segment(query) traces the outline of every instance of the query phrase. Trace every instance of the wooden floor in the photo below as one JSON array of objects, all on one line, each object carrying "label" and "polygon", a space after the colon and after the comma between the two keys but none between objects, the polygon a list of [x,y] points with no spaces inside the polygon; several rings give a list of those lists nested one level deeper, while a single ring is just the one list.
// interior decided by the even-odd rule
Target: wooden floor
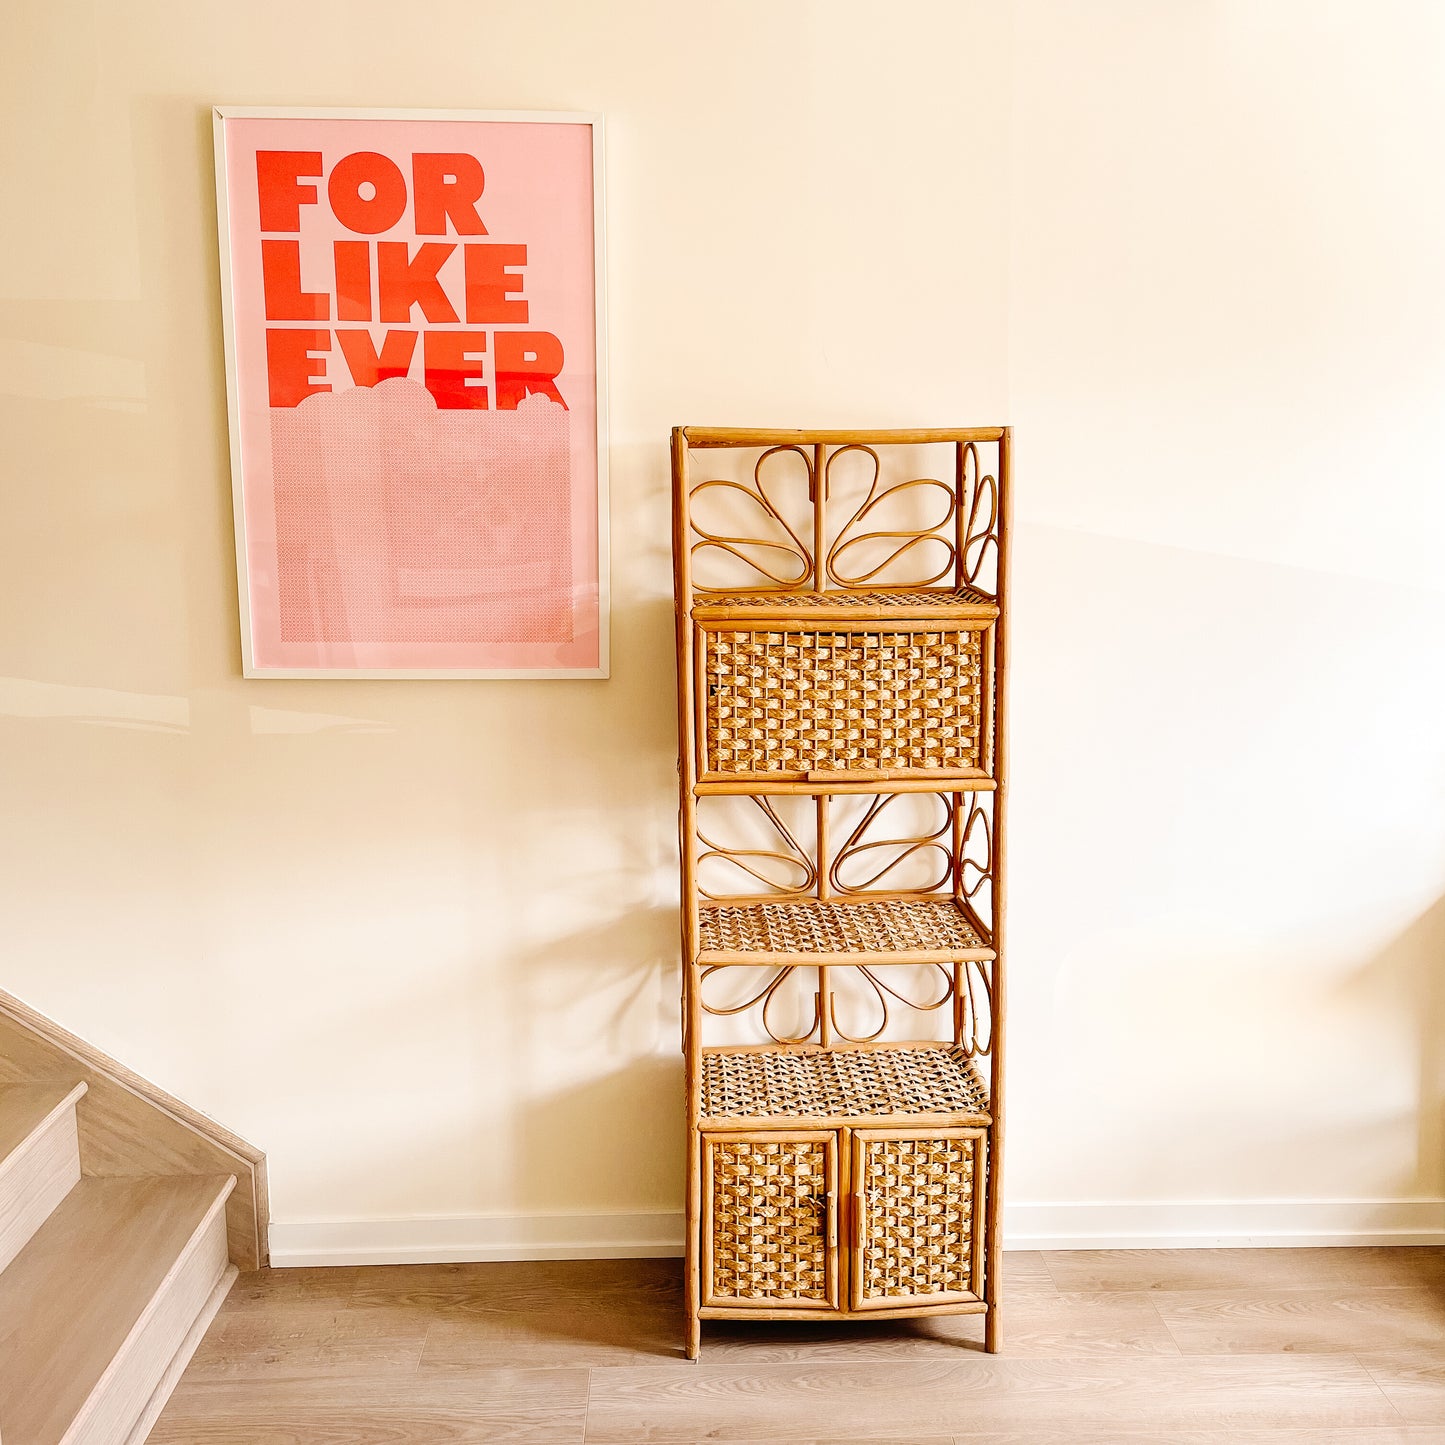
[{"label": "wooden floor", "polygon": [[514,1445],[637,1445],[641,1442],[908,1442],[919,1445],[1319,1445],[1445,1445],[1445,1249],[1010,1253],[1003,1356],[983,1355],[978,1317],[866,1325],[705,1324],[702,1363],[682,1360],[679,1261],[611,1261],[260,1272],[240,1279],[150,1438],[154,1445],[424,1445],[506,1440]]}]

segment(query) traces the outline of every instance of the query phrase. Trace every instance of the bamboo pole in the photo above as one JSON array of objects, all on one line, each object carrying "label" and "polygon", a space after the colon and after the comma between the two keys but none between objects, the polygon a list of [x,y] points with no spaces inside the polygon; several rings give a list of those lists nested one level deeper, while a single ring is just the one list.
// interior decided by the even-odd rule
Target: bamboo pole
[{"label": "bamboo pole", "polygon": [[825,444],[819,442],[814,445],[812,502],[813,506],[813,537],[814,559],[812,583],[814,590],[820,592],[826,590],[828,579],[826,557],[827,452]]},{"label": "bamboo pole", "polygon": [[965,551],[967,538],[966,477],[967,443],[957,442],[955,446],[955,562],[954,570],[955,587],[960,590],[964,589],[966,569]]},{"label": "bamboo pole", "polygon": [[985,1326],[985,1349],[996,1354],[1001,1344],[999,1313],[1002,1254],[1002,1174],[1005,1121],[1004,1076],[1006,1005],[1005,929],[1006,925],[1008,752],[1007,686],[1009,659],[1010,579],[1012,504],[1011,431],[1005,427],[999,442],[999,485],[998,546],[996,594],[1001,607],[994,650],[995,777],[993,847],[993,942],[998,954],[994,965],[992,1046],[990,1062],[990,1106],[993,1122],[986,1194],[987,1255],[985,1269],[985,1299],[988,1307]]},{"label": "bamboo pole", "polygon": [[[829,803],[825,796],[820,795],[815,799],[816,832],[816,860],[815,864],[817,897],[820,902],[830,901],[832,893],[829,871],[831,864],[831,852],[829,842]],[[830,988],[828,966],[821,964],[817,967],[818,989],[816,996],[818,1016],[819,1040],[824,1049],[832,1044],[832,998]]]},{"label": "bamboo pole", "polygon": [[684,1048],[687,1130],[685,1305],[687,1316],[686,1357],[695,1362],[700,1352],[701,1197],[699,1120],[700,1112],[700,1002],[696,963],[698,931],[698,890],[696,884],[696,796],[693,789],[697,757],[693,639],[692,634],[687,444],[680,427],[672,433],[672,467],[674,530],[674,571],[678,672],[680,809],[679,840],[682,879],[681,911],[684,1019]]}]

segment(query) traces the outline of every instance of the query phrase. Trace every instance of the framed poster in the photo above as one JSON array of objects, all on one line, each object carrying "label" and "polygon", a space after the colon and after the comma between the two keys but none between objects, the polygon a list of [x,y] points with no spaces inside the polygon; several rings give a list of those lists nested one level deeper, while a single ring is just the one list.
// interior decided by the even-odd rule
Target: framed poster
[{"label": "framed poster", "polygon": [[587,114],[217,108],[214,113],[223,307],[244,672],[247,677],[500,678],[607,677],[607,475],[601,117]]}]

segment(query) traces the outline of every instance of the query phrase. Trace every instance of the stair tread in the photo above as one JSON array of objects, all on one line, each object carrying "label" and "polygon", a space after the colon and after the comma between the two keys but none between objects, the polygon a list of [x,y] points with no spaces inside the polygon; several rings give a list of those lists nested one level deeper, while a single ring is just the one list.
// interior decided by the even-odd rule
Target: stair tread
[{"label": "stair tread", "polygon": [[188,1176],[184,1177],[83,1179],[0,1276],[0,1425],[5,1445],[56,1445],[209,1214],[235,1187],[232,1177]]},{"label": "stair tread", "polygon": [[82,1086],[73,1086],[63,1083],[0,1085],[0,1165],[34,1133],[58,1107],[74,1095],[78,1098],[84,1091]]}]

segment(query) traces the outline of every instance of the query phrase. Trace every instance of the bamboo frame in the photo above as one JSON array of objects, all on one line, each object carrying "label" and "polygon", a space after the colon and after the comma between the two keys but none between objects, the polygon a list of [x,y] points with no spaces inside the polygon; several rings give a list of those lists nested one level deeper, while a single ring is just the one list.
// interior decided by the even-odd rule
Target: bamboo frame
[{"label": "bamboo frame", "polygon": [[713,795],[732,796],[773,796],[829,794],[834,795],[873,795],[879,792],[879,783],[887,783],[887,791],[892,794],[919,793],[954,794],[962,787],[974,792],[995,790],[994,777],[970,774],[959,770],[945,772],[938,769],[938,776],[924,777],[894,774],[882,772],[825,774],[819,773],[810,779],[792,779],[781,781],[750,779],[708,781],[700,780],[693,783],[692,790],[697,797]]},{"label": "bamboo frame", "polygon": [[[998,1350],[1005,979],[1004,950],[1011,435],[1007,427],[863,431],[685,428],[672,432],[680,773],[684,1043],[687,1102],[686,1357],[699,1357],[702,1319],[891,1319],[937,1314],[984,1313],[986,1349]],[[703,671],[710,639],[726,633],[859,639],[864,649],[827,641],[811,665],[858,669],[864,715],[848,714],[853,734],[894,697],[886,671],[867,681],[880,637],[980,634],[978,647],[953,662],[925,649],[907,652],[911,709],[933,695],[930,668],[977,668],[973,693],[942,685],[938,698],[977,697],[977,766],[866,766],[856,748],[844,766],[801,765],[784,771],[718,771],[710,763],[717,671]],[[871,1141],[915,1143],[929,1160],[957,1160],[960,1193],[947,1218],[966,1220],[967,1232],[911,1229],[906,1172],[889,1175],[905,1193],[880,1230],[855,1184]],[[699,829],[699,804],[724,797],[753,801],[765,817],[764,841],[731,842]],[[885,476],[889,447],[950,447],[949,476]],[[931,794],[942,799],[941,822],[869,834],[896,797]],[[828,1189],[812,1230],[786,1177],[792,1160],[813,1181],[819,1149],[828,1159]],[[750,481],[713,480],[691,454],[725,447],[758,453]],[[708,550],[758,575],[752,586],[702,585],[693,565]],[[831,719],[807,680],[788,699],[804,738],[827,734]],[[748,1148],[770,1161],[758,1183],[758,1216],[792,1223],[748,1235]],[[704,1033],[726,1018],[760,1027],[768,1042],[710,1046]],[[753,893],[705,892],[698,879],[701,867],[737,866]],[[781,988],[812,1013],[812,1024],[770,1020],[768,1009]],[[861,988],[883,1019],[860,1030],[838,1006]],[[705,998],[706,981],[742,980],[761,970],[737,1003]],[[722,1189],[714,1178],[714,1153],[725,1145],[745,1150]],[[856,798],[872,798],[858,824],[841,824],[833,810]],[[752,536],[716,508],[730,498],[755,522]],[[802,1067],[824,1069],[799,1093],[780,1087]],[[776,814],[769,799],[810,798],[811,811]],[[893,1033],[935,1017],[950,1037]],[[928,886],[889,886],[905,859]],[[768,702],[744,726],[783,727]],[[945,1236],[963,1253],[953,1260],[929,1257]],[[872,1079],[861,1094],[816,1080]],[[868,1251],[886,1246],[904,1252],[885,1268]],[[864,1297],[864,1277],[886,1280],[886,1293]],[[832,471],[839,456],[863,456],[861,490],[857,463]],[[695,522],[692,502],[702,493],[713,510]],[[718,1277],[743,1294],[719,1295]],[[806,473],[808,517],[797,491]],[[766,675],[748,684],[766,698]]]},{"label": "bamboo frame", "polygon": [[905,445],[944,443],[999,442],[1009,429],[1001,427],[973,428],[850,430],[815,430],[684,427],[679,429],[687,446],[692,449],[731,447],[763,448],[793,445],[851,446],[856,444]]},{"label": "bamboo frame", "polygon": [[990,1097],[993,1114],[991,1159],[987,1177],[985,1208],[988,1221],[985,1273],[985,1349],[992,1354],[1000,1350],[999,1289],[1002,1261],[1002,1165],[1005,1124],[1005,1085],[1004,1062],[1006,1003],[1006,973],[1004,962],[1006,911],[1006,832],[1008,760],[1007,700],[1010,590],[1008,576],[1011,553],[1012,491],[1011,432],[1005,428],[999,439],[996,591],[1001,605],[994,649],[994,764],[997,781],[991,838],[992,934],[998,952],[993,981]]}]

